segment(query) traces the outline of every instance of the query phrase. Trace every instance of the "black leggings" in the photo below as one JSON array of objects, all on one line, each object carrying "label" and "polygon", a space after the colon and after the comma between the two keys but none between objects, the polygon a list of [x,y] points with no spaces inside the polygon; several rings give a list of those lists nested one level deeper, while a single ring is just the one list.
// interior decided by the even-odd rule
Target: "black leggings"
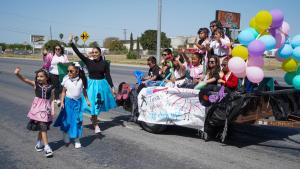
[{"label": "black leggings", "polygon": [[61,84],[59,80],[59,76],[58,75],[50,74],[50,79],[52,84],[54,85],[55,90],[54,94],[55,92],[55,100],[61,99],[60,98],[59,96],[62,90]]}]

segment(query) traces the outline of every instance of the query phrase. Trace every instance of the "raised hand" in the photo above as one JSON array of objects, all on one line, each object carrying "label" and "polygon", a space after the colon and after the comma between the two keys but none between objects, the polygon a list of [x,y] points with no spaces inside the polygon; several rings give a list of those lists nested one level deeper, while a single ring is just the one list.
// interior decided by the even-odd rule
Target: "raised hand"
[{"label": "raised hand", "polygon": [[17,75],[20,73],[21,69],[20,67],[16,67],[15,71],[13,72]]},{"label": "raised hand", "polygon": [[73,34],[70,34],[69,37],[69,43],[72,43],[74,38]]}]

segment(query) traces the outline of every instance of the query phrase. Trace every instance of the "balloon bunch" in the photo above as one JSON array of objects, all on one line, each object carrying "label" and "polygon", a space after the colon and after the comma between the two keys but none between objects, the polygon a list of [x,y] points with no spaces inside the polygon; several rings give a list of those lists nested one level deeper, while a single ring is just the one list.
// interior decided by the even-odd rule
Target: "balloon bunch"
[{"label": "balloon bunch", "polygon": [[284,79],[289,85],[293,85],[296,89],[300,89],[300,34],[295,36],[290,42],[288,34],[290,28],[288,23],[284,21],[284,17],[283,12],[277,9],[274,9],[270,11],[261,10],[254,16],[249,23],[250,27],[245,29],[238,34],[238,39],[241,44],[233,48],[232,53],[233,58],[230,59],[228,64],[229,68],[237,77],[242,78],[247,77],[248,80],[254,83],[258,83],[263,80],[264,76],[263,68],[264,64],[263,56],[265,51],[268,51],[274,49],[278,49],[276,53],[276,59],[282,62],[282,69],[287,72]]}]

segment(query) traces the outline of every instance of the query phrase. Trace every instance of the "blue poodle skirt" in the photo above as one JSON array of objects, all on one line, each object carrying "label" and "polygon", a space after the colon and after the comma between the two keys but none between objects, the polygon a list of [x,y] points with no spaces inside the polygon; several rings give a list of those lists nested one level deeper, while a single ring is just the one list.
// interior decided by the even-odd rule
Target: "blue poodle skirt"
[{"label": "blue poodle skirt", "polygon": [[102,112],[107,112],[111,109],[116,108],[117,106],[115,99],[113,95],[110,87],[106,79],[100,79],[102,80],[96,79],[89,79],[88,77],[88,82],[87,93],[91,106],[89,107],[86,102],[87,101],[83,100],[82,109],[83,107],[83,112],[87,113],[91,115],[98,115]]},{"label": "blue poodle skirt", "polygon": [[83,119],[82,104],[83,97],[82,97],[77,100],[66,97],[65,96],[64,103],[64,107],[61,111],[54,124],[54,127],[60,127],[60,130],[67,133],[71,139],[73,139],[78,138],[82,136],[82,132],[83,128],[82,123]]}]

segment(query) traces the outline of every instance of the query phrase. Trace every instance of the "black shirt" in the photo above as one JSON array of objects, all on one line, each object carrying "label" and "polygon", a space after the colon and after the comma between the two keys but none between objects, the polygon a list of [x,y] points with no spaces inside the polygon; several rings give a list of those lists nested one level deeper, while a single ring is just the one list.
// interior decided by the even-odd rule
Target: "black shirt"
[{"label": "black shirt", "polygon": [[43,86],[37,82],[35,82],[35,96],[39,98],[46,99],[50,99],[52,90],[54,89],[54,86],[52,85],[47,85]]},{"label": "black shirt", "polygon": [[108,62],[102,59],[98,60],[100,61],[92,60],[84,56],[77,48],[74,43],[71,43],[71,46],[74,51],[77,55],[85,64],[89,73],[89,78],[92,79],[106,79],[111,87],[113,87],[113,84],[112,79],[110,73],[110,66]]},{"label": "black shirt", "polygon": [[159,73],[160,69],[161,68],[157,65],[153,66],[155,67],[150,68],[148,72],[148,76],[152,76],[150,77],[156,76],[156,79],[154,80],[162,80],[162,78]]}]

